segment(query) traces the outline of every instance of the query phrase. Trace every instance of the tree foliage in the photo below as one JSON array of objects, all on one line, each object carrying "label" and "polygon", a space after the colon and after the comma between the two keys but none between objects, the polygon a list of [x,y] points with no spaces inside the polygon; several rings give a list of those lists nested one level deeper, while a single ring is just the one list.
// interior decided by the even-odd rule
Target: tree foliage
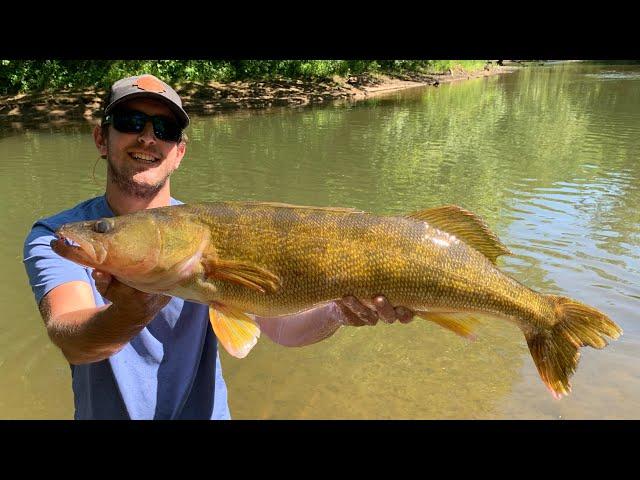
[{"label": "tree foliage", "polygon": [[45,91],[51,89],[82,88],[90,87],[107,88],[119,78],[145,73],[156,75],[169,83],[218,81],[223,82],[254,79],[271,79],[279,77],[309,79],[331,78],[334,74],[342,76],[378,72],[398,73],[403,72],[440,73],[458,64],[463,68],[481,68],[485,61],[383,60],[114,60],[0,60],[0,94]]}]

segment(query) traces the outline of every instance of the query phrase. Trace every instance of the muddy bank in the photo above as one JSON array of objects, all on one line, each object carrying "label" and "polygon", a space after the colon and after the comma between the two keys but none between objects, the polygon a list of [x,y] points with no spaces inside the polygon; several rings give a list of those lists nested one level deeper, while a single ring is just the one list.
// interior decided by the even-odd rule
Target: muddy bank
[{"label": "muddy bank", "polygon": [[[259,81],[220,83],[216,82],[179,84],[174,87],[182,97],[186,111],[193,116],[218,114],[244,109],[261,109],[286,106],[299,107],[341,101],[356,101],[402,89],[423,86],[431,86],[485,76],[512,72],[518,67],[492,65],[480,71],[468,72],[461,70],[441,74],[366,75],[347,77],[335,77],[330,80],[315,81],[282,79]],[[0,128],[12,130],[47,128],[86,123],[98,124],[107,91],[88,88],[0,97]]]}]

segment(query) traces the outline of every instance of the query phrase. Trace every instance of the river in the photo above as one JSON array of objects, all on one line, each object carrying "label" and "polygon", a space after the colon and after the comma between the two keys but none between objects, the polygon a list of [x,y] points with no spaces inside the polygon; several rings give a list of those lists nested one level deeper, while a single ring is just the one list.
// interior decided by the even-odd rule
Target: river
[{"label": "river", "polygon": [[[443,204],[458,204],[482,216],[514,255],[499,258],[500,268],[534,290],[576,298],[604,311],[623,328],[625,334],[602,351],[584,347],[570,396],[555,401],[540,381],[522,333],[509,322],[491,322],[481,325],[476,342],[470,342],[419,318],[411,323],[342,329],[328,340],[308,347],[287,349],[262,338],[246,359],[235,359],[220,350],[232,417],[246,419],[640,419],[640,66],[573,62],[525,68],[509,74],[395,92],[358,102],[313,107],[276,109],[192,118],[187,155],[172,179],[173,196],[185,202],[223,200],[262,200],[311,205],[352,207],[381,214],[401,214]],[[70,368],[61,353],[50,343],[30,290],[22,262],[22,244],[33,222],[104,192],[105,170],[102,159],[91,176],[98,156],[88,125],[0,131],[1,272],[0,313],[0,419],[73,418]]]}]

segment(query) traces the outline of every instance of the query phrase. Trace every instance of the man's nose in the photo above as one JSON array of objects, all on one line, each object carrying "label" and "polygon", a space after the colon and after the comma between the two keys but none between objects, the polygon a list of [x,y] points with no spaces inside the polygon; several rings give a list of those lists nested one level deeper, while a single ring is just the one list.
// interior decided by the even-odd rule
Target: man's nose
[{"label": "man's nose", "polygon": [[138,137],[138,141],[141,143],[155,143],[156,139],[155,134],[153,129],[153,125],[151,121],[147,121],[143,130]]}]

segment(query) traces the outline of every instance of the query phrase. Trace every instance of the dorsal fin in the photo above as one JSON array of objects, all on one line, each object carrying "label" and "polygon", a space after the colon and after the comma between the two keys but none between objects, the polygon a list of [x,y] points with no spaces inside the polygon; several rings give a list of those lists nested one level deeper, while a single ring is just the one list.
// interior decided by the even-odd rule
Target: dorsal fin
[{"label": "dorsal fin", "polygon": [[464,208],[454,205],[445,205],[445,206],[428,209],[406,215],[406,217],[426,222],[438,229],[455,236],[484,255],[495,265],[497,256],[511,253],[508,249],[489,228],[487,224],[479,217]]}]

